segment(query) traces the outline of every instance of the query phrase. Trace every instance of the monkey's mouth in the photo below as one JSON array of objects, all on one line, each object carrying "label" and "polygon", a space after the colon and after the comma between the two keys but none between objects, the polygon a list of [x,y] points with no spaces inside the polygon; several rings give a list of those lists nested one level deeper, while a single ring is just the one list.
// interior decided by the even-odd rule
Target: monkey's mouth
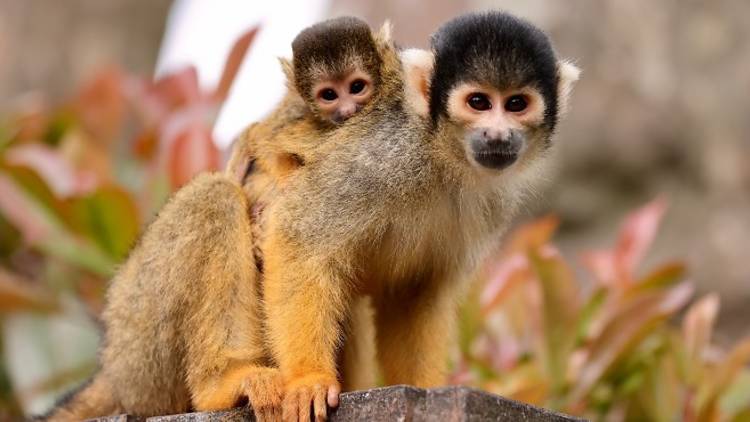
[{"label": "monkey's mouth", "polygon": [[484,167],[496,170],[502,170],[512,165],[518,159],[519,153],[518,148],[509,148],[505,147],[493,148],[488,147],[474,152],[474,158],[477,163]]}]

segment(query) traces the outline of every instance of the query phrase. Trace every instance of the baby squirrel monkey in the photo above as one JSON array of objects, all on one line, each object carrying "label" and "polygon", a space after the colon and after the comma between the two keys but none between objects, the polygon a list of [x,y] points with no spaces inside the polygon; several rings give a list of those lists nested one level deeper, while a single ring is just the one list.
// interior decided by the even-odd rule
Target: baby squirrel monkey
[{"label": "baby squirrel monkey", "polygon": [[[443,25],[432,38],[433,60],[405,62],[402,77],[385,78],[378,88],[380,97],[367,116],[348,121],[321,137],[311,132],[304,137],[287,136],[291,142],[309,142],[320,147],[304,157],[304,165],[289,173],[284,184],[266,210],[267,220],[261,247],[265,260],[263,288],[269,344],[284,381],[283,419],[309,421],[311,407],[317,420],[326,418],[326,404],[334,406],[340,389],[336,356],[352,317],[354,299],[369,295],[375,308],[377,356],[386,383],[430,387],[443,383],[446,352],[454,325],[456,306],[465,284],[539,180],[551,147],[551,139],[579,70],[557,58],[546,35],[529,23],[500,12],[464,15]],[[395,54],[383,56],[385,70],[400,59]]]},{"label": "baby squirrel monkey", "polygon": [[[304,164],[304,157],[319,148],[325,134],[336,129],[356,114],[366,114],[378,101],[383,76],[398,77],[396,68],[385,73],[383,57],[397,52],[391,39],[390,24],[386,23],[376,34],[363,20],[352,17],[339,17],[316,24],[302,31],[292,42],[293,61],[282,59],[281,64],[287,79],[288,93],[268,118],[252,125],[238,138],[227,166],[227,175],[244,186],[252,207],[251,218],[255,243],[255,257],[261,271],[263,260],[259,241],[264,235],[264,208],[277,194],[277,190],[290,172]],[[392,69],[399,64],[392,62]]]},{"label": "baby squirrel monkey", "polygon": [[[276,179],[280,179],[290,171],[303,164],[303,155],[307,149],[316,147],[315,143],[305,139],[305,135],[311,131],[320,133],[332,130],[356,114],[369,109],[377,100],[382,77],[382,56],[385,49],[394,48],[390,43],[390,28],[386,23],[379,33],[373,34],[366,22],[353,17],[339,17],[316,24],[302,31],[292,42],[293,58],[291,62],[285,59],[280,60],[287,78],[288,92],[282,101],[265,121],[251,125],[239,138],[227,167],[228,174],[239,182],[256,170],[269,173]],[[255,181],[254,185],[264,183]]]},{"label": "baby squirrel monkey", "polygon": [[[58,421],[77,420],[120,413],[142,416],[162,415],[233,407],[244,400],[250,401],[258,421],[279,420],[283,383],[267,344],[259,276],[253,252],[258,242],[252,237],[256,228],[249,211],[254,204],[238,183],[237,174],[246,172],[248,150],[243,150],[229,171],[234,181],[223,175],[201,175],[175,194],[147,230],[111,283],[107,296],[107,306],[102,316],[105,327],[99,371],[91,381],[50,414],[47,419]],[[365,23],[354,18],[338,18],[318,24],[302,32],[294,42],[294,61],[285,65],[291,90],[300,90],[301,96],[292,92],[269,118],[258,126],[258,132],[269,136],[281,130],[326,132],[364,108],[377,97],[381,63],[378,49],[387,47],[383,34],[373,34]],[[265,144],[269,154],[284,154],[283,145]],[[334,91],[340,102],[332,101],[328,90]],[[304,145],[297,142],[293,145],[297,153]]]},{"label": "baby squirrel monkey", "polygon": [[292,43],[293,61],[290,70],[288,62],[284,63],[288,78],[316,116],[323,122],[342,123],[366,106],[375,93],[380,82],[380,73],[382,62],[375,39],[370,28],[365,22],[353,17],[341,17],[314,25],[302,31]]}]

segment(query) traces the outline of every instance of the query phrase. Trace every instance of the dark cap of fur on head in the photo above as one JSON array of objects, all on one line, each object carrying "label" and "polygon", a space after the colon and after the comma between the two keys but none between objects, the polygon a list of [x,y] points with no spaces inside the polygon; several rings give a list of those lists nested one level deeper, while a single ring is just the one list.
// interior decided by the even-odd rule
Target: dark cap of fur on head
[{"label": "dark cap of fur on head", "polygon": [[317,81],[324,74],[330,76],[343,75],[354,66],[362,66],[362,70],[368,72],[373,79],[375,84],[379,83],[381,62],[371,29],[367,23],[355,17],[340,17],[321,22],[305,29],[295,38],[292,44],[293,58],[293,68],[295,76],[295,84],[300,94],[309,99],[312,81]]},{"label": "dark cap of fur on head", "polygon": [[447,101],[450,90],[461,82],[476,82],[503,90],[532,86],[539,90],[545,100],[545,111],[544,124],[551,132],[557,123],[557,88],[558,80],[556,55],[546,34],[528,22],[503,12],[487,12],[460,16],[442,25],[432,37],[431,43],[435,58],[435,65],[430,87],[430,114],[434,122],[446,113]]}]

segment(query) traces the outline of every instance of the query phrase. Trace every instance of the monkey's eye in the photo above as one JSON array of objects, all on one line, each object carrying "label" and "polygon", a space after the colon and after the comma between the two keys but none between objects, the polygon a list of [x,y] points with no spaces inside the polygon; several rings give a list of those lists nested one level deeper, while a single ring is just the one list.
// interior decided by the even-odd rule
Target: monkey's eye
[{"label": "monkey's eye", "polygon": [[467,102],[470,107],[478,111],[484,111],[488,110],[492,108],[492,104],[489,98],[485,94],[477,93],[473,93],[468,96]]},{"label": "monkey's eye", "polygon": [[350,93],[353,94],[357,94],[361,92],[366,88],[367,84],[368,83],[364,80],[360,79],[356,79],[351,83],[350,88]]},{"label": "monkey's eye", "polygon": [[333,89],[329,88],[325,88],[319,92],[319,97],[326,101],[333,101],[337,99],[338,97],[337,93]]},{"label": "monkey's eye", "polygon": [[509,98],[506,102],[504,107],[506,111],[513,112],[520,112],[524,110],[528,107],[528,102],[526,98],[522,95],[514,95]]}]

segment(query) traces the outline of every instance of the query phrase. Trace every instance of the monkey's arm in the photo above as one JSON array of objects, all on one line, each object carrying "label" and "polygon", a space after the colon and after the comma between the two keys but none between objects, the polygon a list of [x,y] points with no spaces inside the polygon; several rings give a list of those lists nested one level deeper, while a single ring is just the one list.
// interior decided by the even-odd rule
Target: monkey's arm
[{"label": "monkey's arm", "polygon": [[299,243],[274,230],[271,222],[271,228],[263,248],[265,260],[265,274],[264,291],[271,344],[285,383],[285,395],[282,407],[285,420],[309,421],[311,403],[317,419],[326,418],[326,403],[334,407],[338,404],[339,385],[336,367],[336,353],[342,339],[341,327],[349,310],[350,292],[345,280],[332,269],[321,264],[302,249]]}]

